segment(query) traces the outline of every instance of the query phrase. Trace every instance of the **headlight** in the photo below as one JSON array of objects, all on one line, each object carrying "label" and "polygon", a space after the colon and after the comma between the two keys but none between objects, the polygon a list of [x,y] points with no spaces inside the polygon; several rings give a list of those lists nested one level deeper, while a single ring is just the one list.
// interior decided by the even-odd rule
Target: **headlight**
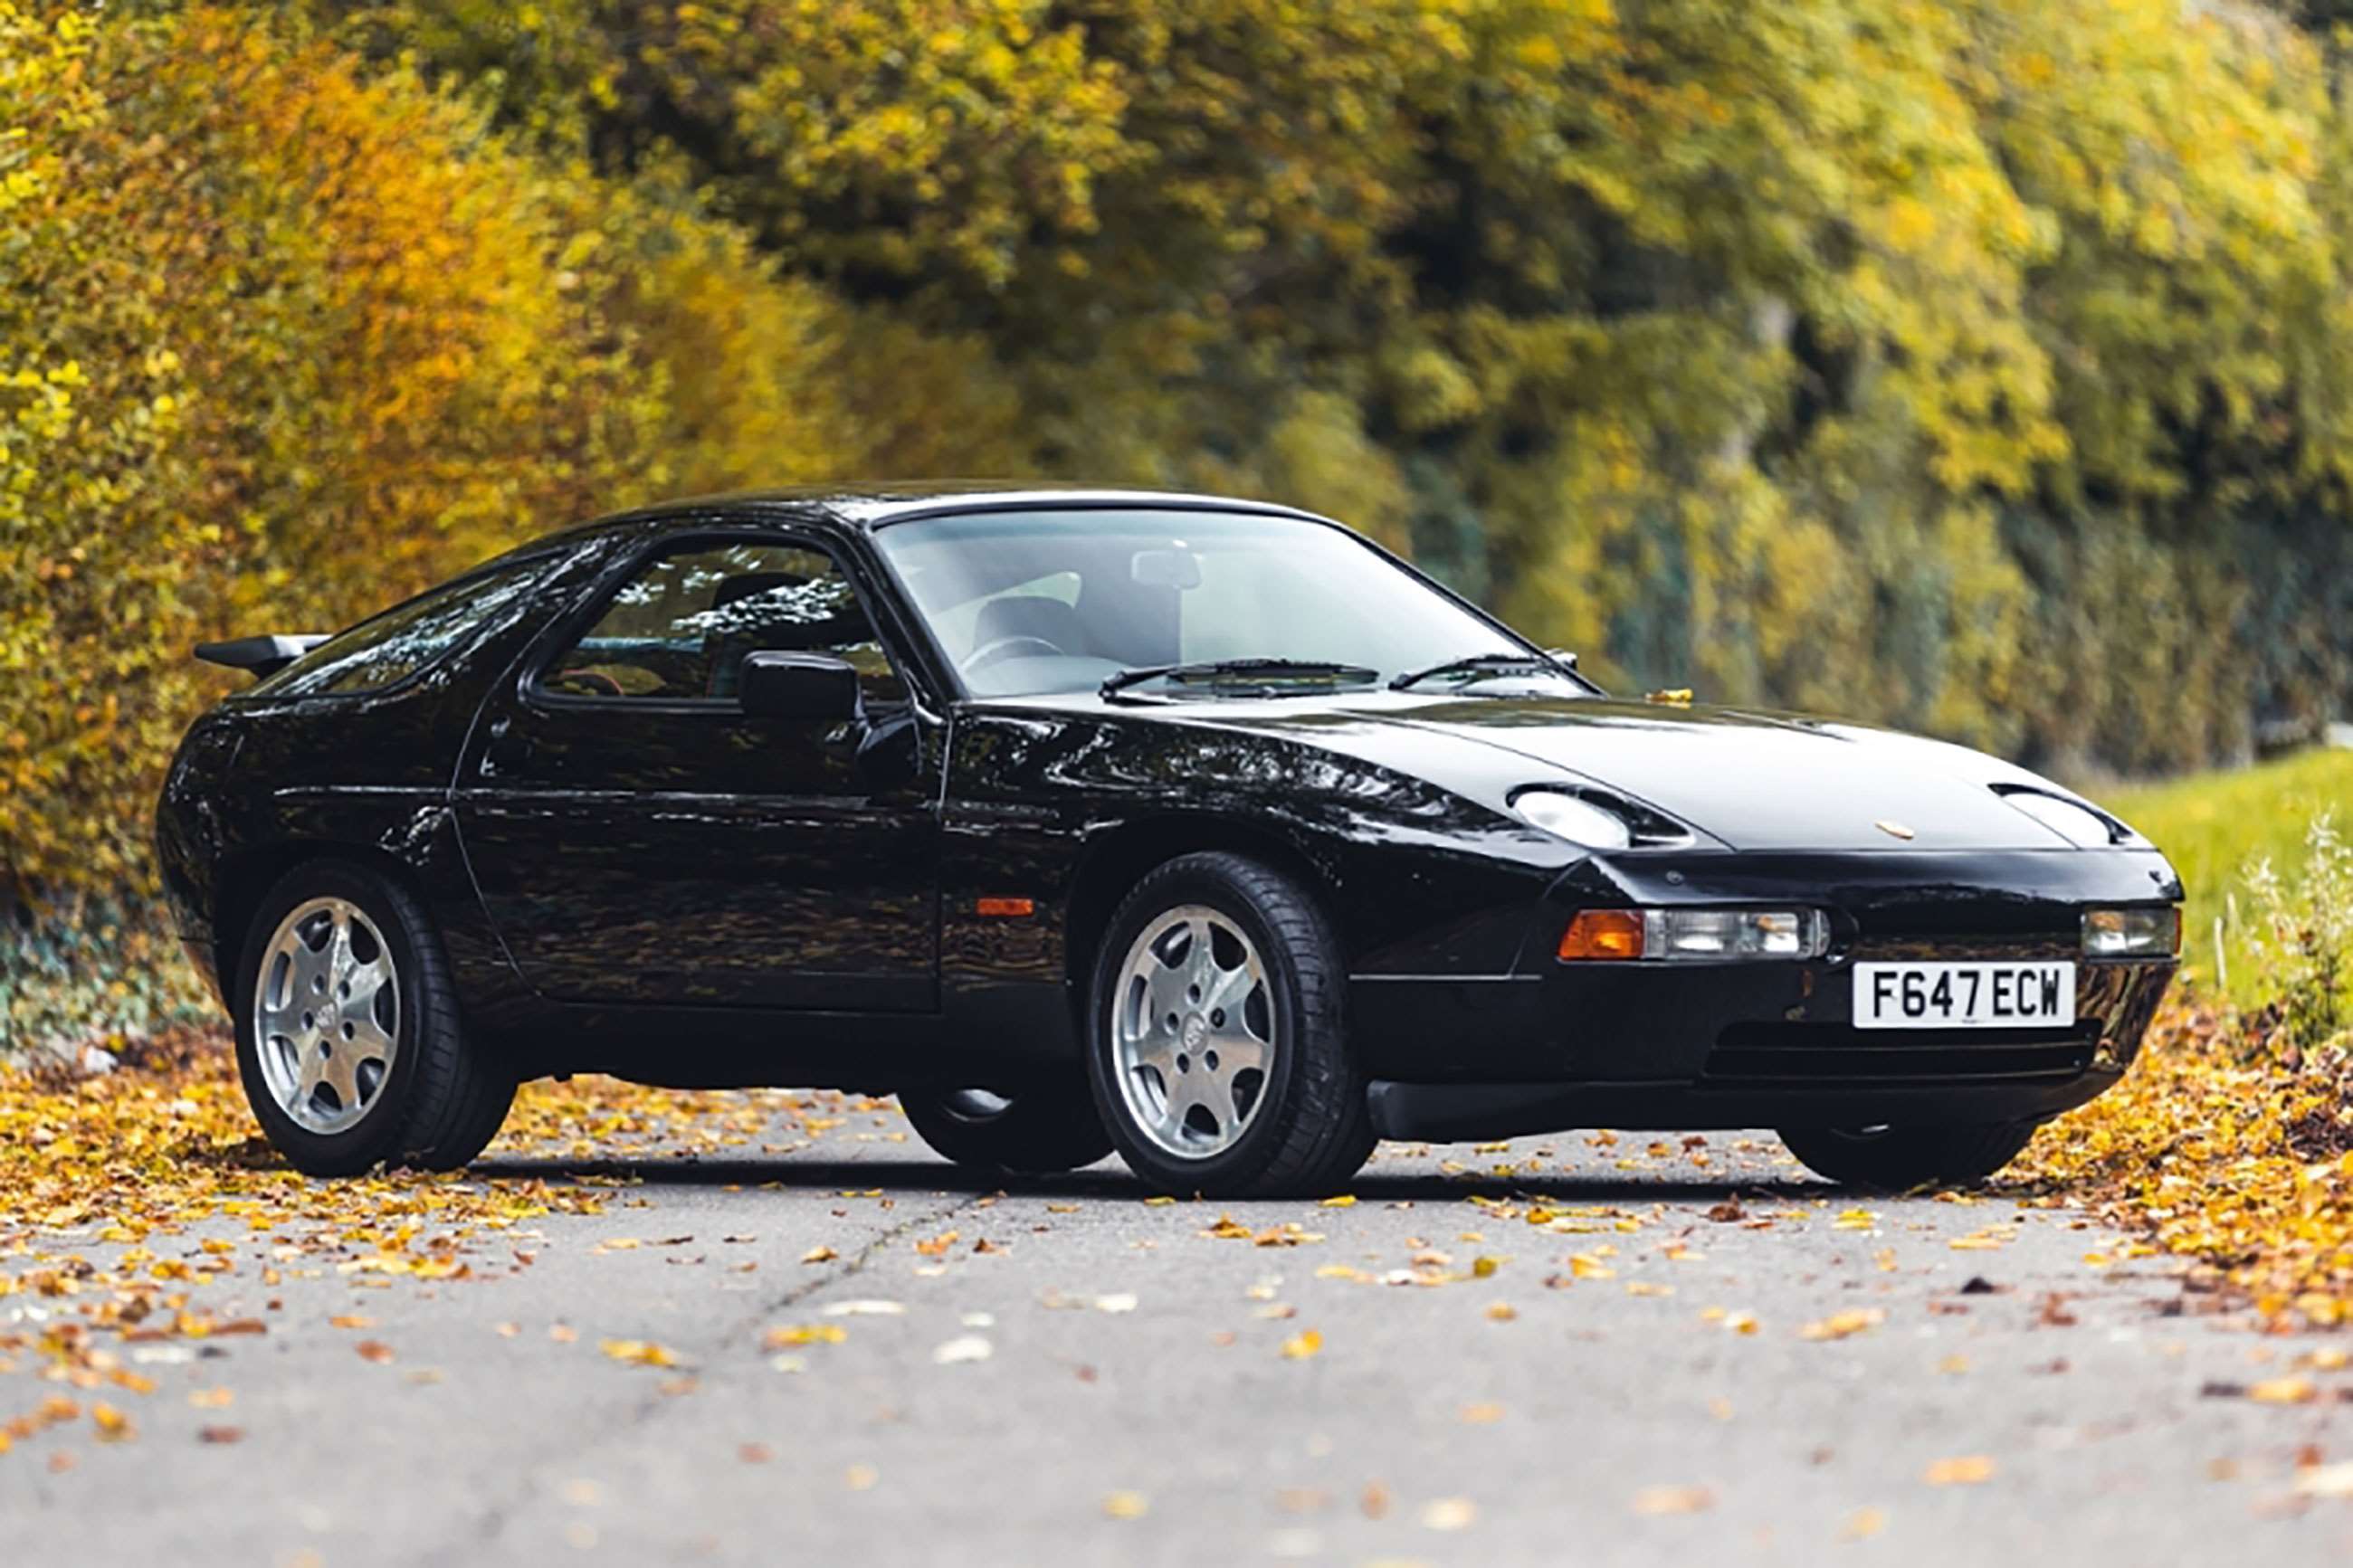
[{"label": "headlight", "polygon": [[2015,790],[2003,795],[2007,802],[2079,847],[2106,847],[2115,841],[2108,820],[2084,808],[2057,797],[2028,790]]},{"label": "headlight", "polygon": [[1820,956],[1829,947],[1829,921],[1820,910],[1586,910],[1573,918],[1558,943],[1557,955],[1562,961],[1627,960],[1706,962],[1805,959]]},{"label": "headlight", "polygon": [[2088,957],[2169,957],[2179,952],[2180,912],[2178,907],[2152,908],[2089,909],[2082,916],[2082,951]]},{"label": "headlight", "polygon": [[1569,794],[1551,789],[1526,789],[1513,797],[1511,805],[1528,822],[1545,831],[1587,847],[1600,849],[1620,849],[1632,844],[1632,833],[1629,824],[1615,814]]}]

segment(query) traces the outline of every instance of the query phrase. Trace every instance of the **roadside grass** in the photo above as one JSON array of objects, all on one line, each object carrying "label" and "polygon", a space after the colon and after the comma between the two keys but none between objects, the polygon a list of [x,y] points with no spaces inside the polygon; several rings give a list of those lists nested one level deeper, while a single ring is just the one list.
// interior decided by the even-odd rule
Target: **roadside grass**
[{"label": "roadside grass", "polygon": [[2319,811],[2335,807],[2339,829],[2353,832],[2353,749],[2311,750],[2242,770],[2189,776],[2167,783],[2093,795],[2160,847],[2180,874],[2189,894],[2184,913],[2184,961],[2193,982],[2217,989],[2242,1006],[2262,1001],[2259,958],[2251,946],[2254,911],[2244,876],[2251,863],[2266,856],[2284,869],[2302,859],[2307,825]]}]

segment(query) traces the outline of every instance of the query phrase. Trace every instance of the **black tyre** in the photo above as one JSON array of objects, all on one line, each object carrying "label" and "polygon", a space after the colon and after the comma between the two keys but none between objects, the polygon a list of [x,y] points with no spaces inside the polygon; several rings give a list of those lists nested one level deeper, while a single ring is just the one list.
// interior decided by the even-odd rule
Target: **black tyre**
[{"label": "black tyre", "polygon": [[1312,896],[1291,877],[1240,854],[1205,851],[1174,858],[1145,877],[1119,907],[1104,937],[1092,980],[1086,1043],[1090,1078],[1103,1121],[1126,1163],[1146,1184],[1161,1192],[1225,1196],[1322,1195],[1341,1189],[1375,1147],[1365,1079],[1346,1046],[1345,963],[1329,921]]},{"label": "black tyre", "polygon": [[238,1064],[247,1097],[269,1142],[299,1170],[316,1176],[353,1175],[389,1162],[448,1171],[467,1164],[496,1134],[514,1097],[515,1079],[468,1043],[440,943],[421,904],[398,882],[353,862],[320,859],[289,871],[266,894],[250,924],[229,989]]},{"label": "black tyre", "polygon": [[1001,1093],[988,1089],[903,1090],[899,1097],[902,1110],[923,1142],[944,1158],[962,1165],[1031,1173],[1068,1171],[1095,1163],[1113,1149],[1083,1081],[1055,1087],[1035,1086]]},{"label": "black tyre", "polygon": [[1793,1155],[1818,1174],[1842,1184],[1899,1190],[1927,1184],[1964,1185],[1978,1182],[2000,1170],[2026,1147],[2038,1123],[2031,1121],[1924,1126],[1890,1126],[1869,1129],[1782,1129],[1778,1134]]}]

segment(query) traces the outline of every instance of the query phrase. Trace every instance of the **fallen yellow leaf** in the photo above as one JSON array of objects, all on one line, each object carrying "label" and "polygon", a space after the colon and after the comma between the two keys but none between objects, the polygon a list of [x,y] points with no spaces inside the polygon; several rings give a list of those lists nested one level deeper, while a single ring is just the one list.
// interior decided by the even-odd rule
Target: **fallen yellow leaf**
[{"label": "fallen yellow leaf", "polygon": [[1938,1459],[1931,1463],[1923,1473],[1923,1481],[1935,1486],[1979,1484],[1990,1479],[1995,1470],[1995,1461],[1989,1457],[1979,1455]]},{"label": "fallen yellow leaf", "polygon": [[1867,1539],[1879,1533],[1885,1526],[1887,1515],[1881,1510],[1870,1506],[1855,1510],[1844,1521],[1840,1531],[1840,1539],[1852,1541]]},{"label": "fallen yellow leaf", "polygon": [[1809,1342],[1842,1339],[1868,1331],[1884,1321],[1885,1313],[1883,1309],[1870,1308],[1842,1311],[1802,1327],[1801,1336]]},{"label": "fallen yellow leaf", "polygon": [[2311,1380],[2299,1376],[2285,1376],[2258,1382],[2249,1387],[2246,1397],[2256,1402],[2270,1404],[2299,1404],[2311,1402],[2317,1396],[2317,1391]]},{"label": "fallen yellow leaf", "polygon": [[804,1345],[821,1343],[842,1343],[848,1336],[847,1329],[837,1323],[779,1326],[767,1331],[763,1338],[763,1350],[772,1352]]},{"label": "fallen yellow leaf", "polygon": [[1467,1529],[1476,1519],[1476,1507],[1471,1499],[1460,1497],[1435,1499],[1425,1504],[1419,1511],[1419,1520],[1423,1528],[1443,1531],[1453,1531]]}]

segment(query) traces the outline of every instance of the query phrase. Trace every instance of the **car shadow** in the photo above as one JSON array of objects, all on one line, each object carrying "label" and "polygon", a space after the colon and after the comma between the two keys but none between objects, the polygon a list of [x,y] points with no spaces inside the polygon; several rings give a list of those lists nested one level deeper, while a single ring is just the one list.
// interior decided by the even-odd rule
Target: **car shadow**
[{"label": "car shadow", "polygon": [[[985,1172],[928,1160],[831,1160],[711,1158],[687,1155],[577,1160],[516,1155],[478,1160],[470,1169],[470,1176],[490,1181],[609,1182],[681,1186],[948,1195],[965,1194],[1140,1202],[1150,1194],[1135,1179],[1112,1163],[1069,1173],[1036,1175]],[[1838,1189],[1807,1177],[1700,1179],[1681,1173],[1649,1178],[1620,1173],[1547,1172],[1523,1176],[1384,1173],[1376,1168],[1360,1174],[1346,1188],[1360,1203],[1438,1203],[1477,1197],[1509,1200],[1539,1199],[1566,1205],[1648,1203],[1713,1205],[1728,1201],[1768,1202],[1820,1199]],[[1300,1199],[1200,1199],[1226,1207],[1299,1205]]]}]

